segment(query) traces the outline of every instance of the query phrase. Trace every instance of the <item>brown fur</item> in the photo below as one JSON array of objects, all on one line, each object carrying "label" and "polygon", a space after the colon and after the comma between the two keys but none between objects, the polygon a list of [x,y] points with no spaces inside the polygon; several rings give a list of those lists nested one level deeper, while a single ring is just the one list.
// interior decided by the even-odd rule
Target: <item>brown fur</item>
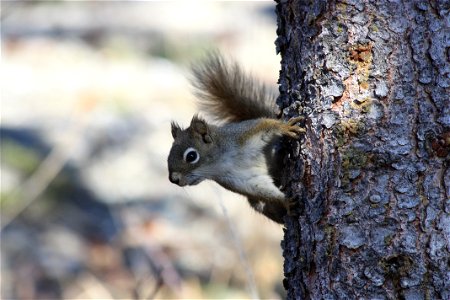
[{"label": "brown fur", "polygon": [[244,132],[239,136],[239,144],[243,145],[245,143],[252,137],[257,135],[262,132],[273,133],[287,136],[293,138],[298,138],[298,135],[306,131],[302,128],[294,124],[304,119],[301,117],[298,118],[294,118],[288,121],[288,123],[284,123],[281,121],[273,119],[260,119],[258,123],[255,126]]},{"label": "brown fur", "polygon": [[[250,205],[256,210],[276,222],[282,224],[284,217],[289,212],[289,204],[280,188],[280,178],[283,166],[284,151],[279,147],[280,136],[297,138],[306,131],[295,124],[304,119],[300,117],[291,119],[286,123],[276,119],[277,110],[274,95],[269,89],[259,82],[246,75],[236,63],[228,64],[218,53],[209,56],[207,60],[193,68],[193,83],[196,95],[200,98],[201,109],[222,124],[218,125],[210,124],[197,116],[193,117],[190,126],[184,130],[177,123],[172,122],[172,134],[174,141],[168,158],[169,178],[173,183],[181,186],[194,185],[206,179],[213,180],[227,189],[247,196]],[[185,159],[186,150],[198,152],[197,161],[190,162]]]},{"label": "brown fur", "polygon": [[228,64],[220,54],[214,53],[209,56],[206,60],[193,67],[193,78],[192,83],[195,89],[195,93],[199,99],[200,108],[217,121],[228,122],[237,122],[264,117],[269,118],[275,118],[277,110],[275,103],[276,98],[273,92],[266,86],[244,73],[240,67],[235,63]]}]

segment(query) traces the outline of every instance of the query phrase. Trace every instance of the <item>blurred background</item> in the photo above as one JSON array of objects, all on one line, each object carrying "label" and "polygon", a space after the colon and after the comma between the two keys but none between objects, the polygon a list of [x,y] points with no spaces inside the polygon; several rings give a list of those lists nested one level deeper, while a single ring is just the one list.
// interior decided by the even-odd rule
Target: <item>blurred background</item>
[{"label": "blurred background", "polygon": [[202,59],[208,51],[216,49],[240,62],[244,68],[270,85],[276,85],[280,59],[275,55],[276,21],[273,2],[215,2],[39,1],[1,1],[1,299],[144,299],[259,298],[283,299],[281,245],[282,227],[255,213],[241,196],[228,192],[212,182],[204,182],[197,186],[182,188],[169,183],[166,161],[171,144],[170,121],[175,120],[186,127],[197,108],[188,81],[190,65]]}]

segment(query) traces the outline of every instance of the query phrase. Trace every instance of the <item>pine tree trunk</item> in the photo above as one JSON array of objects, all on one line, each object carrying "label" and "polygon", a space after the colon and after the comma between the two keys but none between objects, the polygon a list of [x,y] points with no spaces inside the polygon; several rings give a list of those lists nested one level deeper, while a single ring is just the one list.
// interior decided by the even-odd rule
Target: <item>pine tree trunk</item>
[{"label": "pine tree trunk", "polygon": [[277,6],[278,24],[277,50],[282,54],[279,103],[285,118],[301,114],[306,116],[307,134],[300,144],[294,144],[286,169],[286,192],[295,204],[286,222],[283,245],[285,284],[289,299],[450,299],[450,62],[449,1],[302,1],[293,1],[280,1]]}]

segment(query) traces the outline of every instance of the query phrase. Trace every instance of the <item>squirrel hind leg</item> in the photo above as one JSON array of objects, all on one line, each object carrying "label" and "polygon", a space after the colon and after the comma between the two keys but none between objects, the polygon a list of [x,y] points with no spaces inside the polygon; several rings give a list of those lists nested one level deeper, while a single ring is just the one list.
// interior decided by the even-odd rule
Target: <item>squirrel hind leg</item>
[{"label": "squirrel hind leg", "polygon": [[248,197],[248,202],[257,212],[261,213],[273,221],[280,224],[284,224],[284,216],[287,215],[287,210],[285,206],[282,202],[278,201],[264,201],[257,198]]}]

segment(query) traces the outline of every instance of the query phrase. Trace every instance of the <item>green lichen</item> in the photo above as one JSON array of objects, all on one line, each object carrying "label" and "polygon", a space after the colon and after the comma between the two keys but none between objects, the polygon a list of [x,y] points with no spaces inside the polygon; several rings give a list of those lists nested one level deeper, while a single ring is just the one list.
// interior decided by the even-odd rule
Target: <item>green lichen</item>
[{"label": "green lichen", "polygon": [[351,180],[350,175],[352,170],[354,171],[364,169],[368,163],[372,158],[372,156],[363,151],[351,146],[353,139],[366,133],[366,127],[363,122],[352,119],[340,120],[340,123],[335,126],[334,134],[336,143],[341,159],[341,168],[340,177],[342,185],[345,186],[349,184]]},{"label": "green lichen", "polygon": [[365,125],[361,122],[354,119],[346,119],[348,120],[341,121],[341,125],[346,132],[352,135],[356,135],[356,136],[361,134],[365,132],[364,131]]},{"label": "green lichen", "polygon": [[360,105],[361,112],[366,113],[370,112],[370,110],[372,106],[372,101],[369,99],[367,100]]},{"label": "green lichen", "polygon": [[334,135],[336,144],[338,148],[340,148],[346,145],[351,141],[351,137],[363,135],[366,131],[366,127],[364,123],[360,121],[353,119],[344,119],[339,122],[334,128]]},{"label": "green lichen", "polygon": [[362,113],[366,113],[370,112],[370,110],[373,104],[373,102],[372,98],[368,97],[366,97],[360,100],[356,100],[351,103],[352,108],[353,108],[360,111]]},{"label": "green lichen", "polygon": [[353,147],[350,147],[344,151],[341,155],[342,159],[342,167],[343,167],[349,170],[352,169],[360,169],[360,168],[365,166],[368,161],[368,157],[367,153],[358,149]]},{"label": "green lichen", "polygon": [[336,5],[337,9],[343,11],[341,10],[345,10],[347,9],[347,5],[344,3],[339,3]]},{"label": "green lichen", "polygon": [[351,180],[350,177],[350,170],[364,169],[371,159],[371,156],[365,152],[353,147],[348,147],[340,151],[341,159],[341,183],[345,186],[349,184]]},{"label": "green lichen", "polygon": [[348,138],[345,133],[345,130],[340,126],[336,126],[334,132],[335,140],[336,144],[339,148],[343,146]]},{"label": "green lichen", "polygon": [[378,32],[379,30],[378,26],[374,24],[373,23],[370,27],[370,30],[373,32]]}]

